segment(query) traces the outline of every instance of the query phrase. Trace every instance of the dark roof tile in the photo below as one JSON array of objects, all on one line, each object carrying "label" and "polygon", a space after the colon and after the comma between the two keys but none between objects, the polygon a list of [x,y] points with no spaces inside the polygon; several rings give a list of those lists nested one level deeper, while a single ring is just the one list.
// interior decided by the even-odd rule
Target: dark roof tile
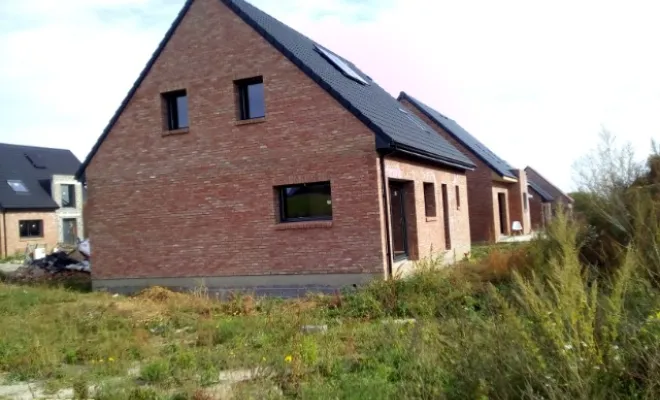
[{"label": "dark roof tile", "polygon": [[[54,174],[69,175],[74,175],[81,165],[79,160],[68,150],[6,144],[0,144],[0,209],[55,209],[59,207],[50,194],[50,181]],[[28,192],[15,191],[9,184],[10,180],[21,181]]]},{"label": "dark roof tile", "polygon": [[463,128],[455,121],[447,117],[429,106],[407,94],[404,91],[399,96],[399,100],[407,100],[421,112],[441,127],[448,133],[496,172],[502,176],[517,179],[516,175],[512,171],[514,168],[505,161],[499,157],[486,146]]}]

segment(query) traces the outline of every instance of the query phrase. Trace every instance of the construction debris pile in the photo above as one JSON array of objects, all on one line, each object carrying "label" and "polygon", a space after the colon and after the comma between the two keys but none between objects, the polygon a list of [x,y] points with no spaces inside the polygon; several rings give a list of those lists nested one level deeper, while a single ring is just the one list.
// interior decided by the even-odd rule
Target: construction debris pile
[{"label": "construction debris pile", "polygon": [[78,273],[82,273],[87,275],[91,272],[90,261],[90,249],[89,238],[78,243],[73,249],[68,251],[64,249],[55,248],[49,255],[40,254],[36,251],[26,257],[25,265],[19,268],[11,274],[11,278],[18,280],[29,280],[37,278],[46,277],[49,275],[61,274],[74,275]]}]

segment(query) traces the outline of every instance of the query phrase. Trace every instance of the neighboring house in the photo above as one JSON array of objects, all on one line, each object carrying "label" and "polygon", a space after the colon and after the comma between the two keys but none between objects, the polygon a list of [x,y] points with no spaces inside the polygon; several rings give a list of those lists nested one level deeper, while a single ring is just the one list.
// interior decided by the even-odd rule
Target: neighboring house
[{"label": "neighboring house", "polygon": [[398,98],[402,105],[413,111],[426,122],[432,125],[439,134],[466,155],[477,167],[473,170],[467,172],[470,226],[472,242],[487,242],[498,241],[513,233],[512,227],[516,220],[522,227],[522,233],[529,234],[531,229],[526,176],[523,170],[513,168],[505,161],[496,155],[482,143],[464,129],[455,121],[445,116],[429,106],[402,91]]},{"label": "neighboring house", "polygon": [[198,0],[188,1],[78,172],[89,189],[86,212],[89,236],[94,248],[93,287],[125,292],[151,285],[190,287],[203,283],[213,289],[253,287],[261,293],[295,294],[302,290],[323,290],[395,274],[414,260],[431,255],[461,258],[470,248],[466,171],[474,167],[471,161],[348,61],[242,0]]},{"label": "neighboring house", "polygon": [[83,219],[82,214],[83,192],[81,184],[75,180],[74,175],[81,165],[80,161],[68,150],[4,144],[0,144],[0,255],[5,257],[24,252],[29,244],[44,246],[49,250],[59,243],[75,243],[76,239],[83,237]]},{"label": "neighboring house", "polygon": [[[570,215],[572,212],[574,200],[568,195],[541,175],[539,172],[528,166],[525,169],[530,187],[539,197],[533,202],[538,203],[538,199],[542,200],[543,206],[542,208],[543,212],[541,220],[543,223],[538,227],[543,228],[560,207]],[[531,210],[535,215],[532,216],[533,220],[539,221],[538,210],[538,205],[534,204],[535,210]]]},{"label": "neighboring house", "polygon": [[538,231],[543,229],[546,227],[552,216],[552,210],[553,196],[551,195],[540,186],[528,179],[529,204],[530,210],[530,218],[533,230]]}]

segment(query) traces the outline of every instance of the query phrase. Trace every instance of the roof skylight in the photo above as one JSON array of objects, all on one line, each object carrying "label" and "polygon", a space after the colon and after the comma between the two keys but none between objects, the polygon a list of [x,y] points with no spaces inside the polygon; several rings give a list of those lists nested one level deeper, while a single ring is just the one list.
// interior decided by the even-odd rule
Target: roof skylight
[{"label": "roof skylight", "polygon": [[17,193],[28,193],[28,190],[24,184],[21,180],[7,180],[7,182],[12,189]]},{"label": "roof skylight", "polygon": [[316,44],[316,49],[337,68],[347,76],[352,79],[364,85],[369,85],[369,83],[363,78],[351,67],[343,60],[339,57],[333,53],[326,49]]}]

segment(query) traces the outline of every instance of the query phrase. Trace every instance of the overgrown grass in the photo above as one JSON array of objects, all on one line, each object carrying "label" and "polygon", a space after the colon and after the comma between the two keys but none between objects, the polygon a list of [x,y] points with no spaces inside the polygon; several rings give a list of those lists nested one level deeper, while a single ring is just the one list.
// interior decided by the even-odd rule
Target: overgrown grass
[{"label": "overgrown grass", "polygon": [[[580,227],[562,217],[548,230],[547,237],[528,244],[489,250],[487,254],[448,268],[428,262],[407,280],[376,281],[365,287],[330,296],[311,296],[295,300],[259,299],[242,294],[222,303],[202,289],[187,295],[154,287],[134,297],[116,297],[103,293],[78,293],[66,289],[0,284],[0,370],[11,380],[45,380],[50,388],[74,387],[79,396],[88,395],[88,384],[100,384],[96,397],[103,399],[222,399],[224,389],[216,387],[221,371],[256,368],[263,373],[257,379],[232,386],[236,398],[375,399],[425,398],[429,399],[592,398],[659,398],[660,386],[660,296],[648,272],[650,239],[624,247],[620,263],[607,275],[596,274],[580,261]],[[303,333],[303,325],[328,325],[327,333]],[[392,323],[392,319],[415,318],[415,322]]]}]

